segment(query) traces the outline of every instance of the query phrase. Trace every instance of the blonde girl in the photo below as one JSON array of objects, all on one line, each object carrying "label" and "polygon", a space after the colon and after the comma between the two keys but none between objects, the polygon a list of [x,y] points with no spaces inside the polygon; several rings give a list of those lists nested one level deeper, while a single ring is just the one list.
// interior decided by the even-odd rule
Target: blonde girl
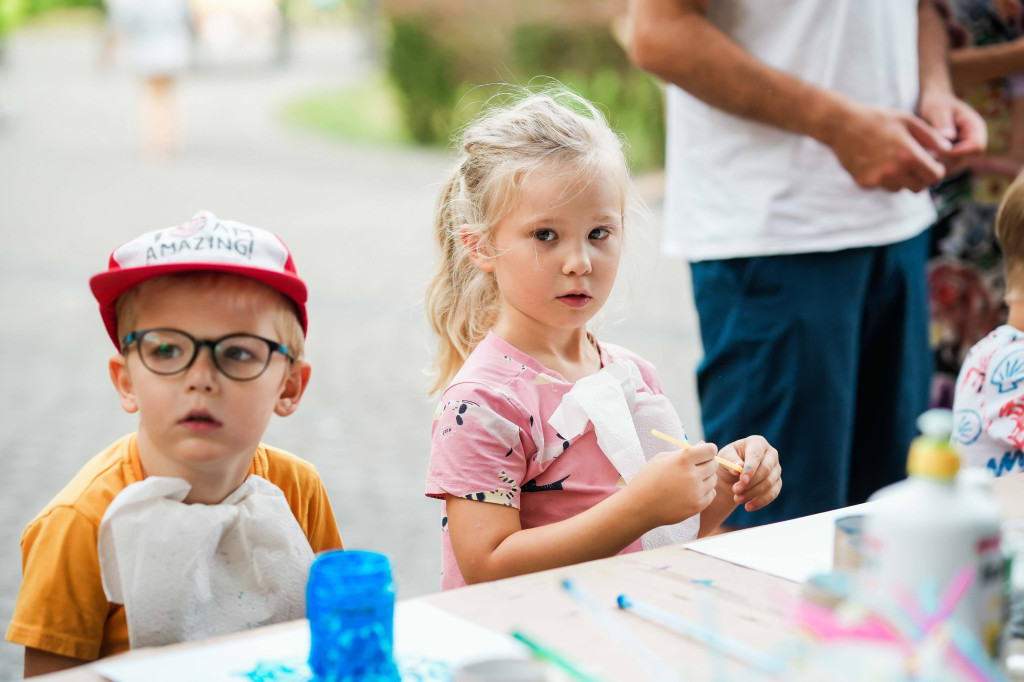
[{"label": "blonde girl", "polygon": [[609,298],[618,268],[625,234],[624,218],[631,186],[621,142],[592,104],[567,92],[528,95],[509,106],[492,108],[463,133],[455,168],[442,187],[434,225],[441,252],[440,267],[428,289],[426,308],[439,339],[434,390],[442,393],[433,424],[426,495],[442,499],[443,589],[562,566],[707,535],[741,502],[753,511],[774,500],[782,484],[777,452],[758,435],[725,446],[720,455],[744,467],[740,477],[714,460],[718,448],[709,442],[674,452],[648,435],[653,428],[683,436],[678,417],[663,395],[654,367],[628,350],[596,339],[586,326]]}]

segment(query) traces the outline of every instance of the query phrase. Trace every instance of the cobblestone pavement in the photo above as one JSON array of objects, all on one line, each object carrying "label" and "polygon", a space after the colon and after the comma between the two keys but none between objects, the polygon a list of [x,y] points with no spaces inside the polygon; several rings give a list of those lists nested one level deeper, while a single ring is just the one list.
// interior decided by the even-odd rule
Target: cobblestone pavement
[{"label": "cobblestone pavement", "polygon": [[[0,454],[5,470],[5,493],[0,496],[0,621],[6,629],[20,582],[19,536],[24,526],[90,456],[134,427],[134,419],[120,411],[105,368],[111,348],[86,285],[89,276],[104,267],[111,248],[141,231],[178,223],[200,208],[273,230],[286,240],[311,291],[308,352],[314,379],[297,414],[273,422],[265,440],[301,454],[319,466],[347,547],[379,550],[392,557],[400,599],[437,590],[439,566],[439,504],[422,496],[434,402],[426,396],[431,342],[420,299],[431,268],[430,220],[436,190],[449,161],[445,153],[413,149],[383,149],[336,142],[287,127],[280,119],[281,104],[300,93],[352,83],[372,70],[359,37],[345,31],[307,30],[296,33],[294,60],[288,69],[200,71],[183,82],[184,143],[181,155],[162,165],[145,164],[137,151],[135,82],[123,69],[98,70],[99,35],[82,27],[24,30],[10,40],[8,71],[0,80],[17,109],[16,117],[0,131],[0,353]],[[685,265],[657,257],[657,204],[630,234],[631,257],[600,332],[602,338],[626,345],[653,361],[691,433],[700,436],[692,373],[700,351]],[[0,643],[0,680],[20,677],[21,648]]]}]

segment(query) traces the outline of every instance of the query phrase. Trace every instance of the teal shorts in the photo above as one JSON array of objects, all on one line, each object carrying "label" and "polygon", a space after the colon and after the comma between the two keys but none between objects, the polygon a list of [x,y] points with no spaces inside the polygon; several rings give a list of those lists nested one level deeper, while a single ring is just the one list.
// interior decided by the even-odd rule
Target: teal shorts
[{"label": "teal shorts", "polygon": [[784,485],[778,499],[763,509],[749,514],[740,506],[725,523],[737,527],[759,525],[817,513],[865,501],[878,488],[904,478],[908,446],[916,433],[915,418],[927,409],[933,362],[928,345],[928,302],[925,273],[928,231],[898,244],[822,253],[743,258],[692,263],[691,272],[705,355],[697,371],[705,439],[721,447],[746,435],[761,434],[779,451]]}]

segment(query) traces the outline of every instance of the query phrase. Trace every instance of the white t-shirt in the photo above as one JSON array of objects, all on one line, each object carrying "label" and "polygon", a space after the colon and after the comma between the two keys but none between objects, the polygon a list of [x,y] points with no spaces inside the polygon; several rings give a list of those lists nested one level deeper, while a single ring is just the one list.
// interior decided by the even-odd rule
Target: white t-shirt
[{"label": "white t-shirt", "polygon": [[997,476],[1024,471],[1024,347],[1024,332],[1004,324],[973,346],[963,364],[957,380],[954,398],[954,428],[951,440],[960,452],[962,466],[988,468]]},{"label": "white t-shirt", "polygon": [[189,65],[191,44],[191,16],[187,0],[108,0],[107,4],[110,24],[125,33],[130,50],[133,67],[138,73],[154,76],[173,76],[179,74]]},{"label": "white t-shirt", "polygon": [[[668,125],[664,252],[694,261],[764,255],[818,252],[899,242],[918,234],[934,220],[935,212],[927,192],[861,190],[828,148],[812,139],[731,115],[701,102],[676,86],[669,86],[667,100]],[[860,102],[908,111],[915,110],[919,93],[917,46],[917,0],[713,0],[707,16],[709,21],[759,60],[823,88],[839,91]]]}]

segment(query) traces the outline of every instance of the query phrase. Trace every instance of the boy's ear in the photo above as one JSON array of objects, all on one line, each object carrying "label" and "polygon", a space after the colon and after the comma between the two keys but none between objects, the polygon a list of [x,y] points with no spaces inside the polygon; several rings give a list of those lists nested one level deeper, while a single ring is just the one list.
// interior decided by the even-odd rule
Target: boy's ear
[{"label": "boy's ear", "polygon": [[134,413],[138,411],[138,405],[133,383],[127,367],[125,355],[117,354],[111,357],[108,364],[110,376],[115,388],[118,393],[122,407],[127,413]]},{"label": "boy's ear", "polygon": [[311,366],[307,361],[298,360],[293,363],[285,377],[281,392],[274,409],[275,414],[283,417],[288,416],[296,410],[303,394],[308,385],[311,373]]},{"label": "boy's ear", "polygon": [[493,272],[494,268],[494,259],[483,251],[481,248],[479,232],[474,229],[472,225],[464,224],[459,229],[459,233],[463,247],[471,261],[480,269],[485,272]]}]

